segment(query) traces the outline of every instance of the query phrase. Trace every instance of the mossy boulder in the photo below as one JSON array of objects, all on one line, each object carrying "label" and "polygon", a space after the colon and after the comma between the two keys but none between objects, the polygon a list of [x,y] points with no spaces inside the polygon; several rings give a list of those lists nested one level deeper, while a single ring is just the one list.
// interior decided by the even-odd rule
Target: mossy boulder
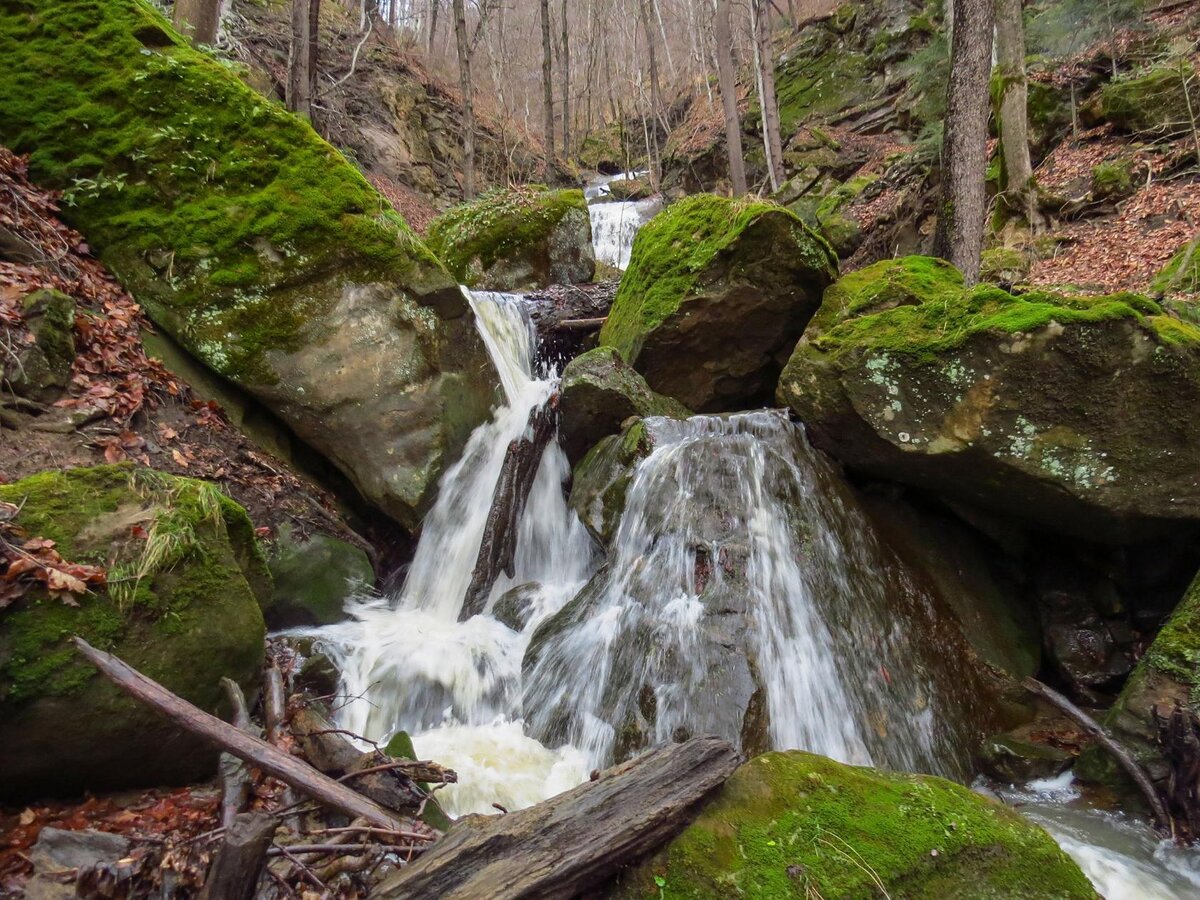
[{"label": "mossy boulder", "polygon": [[[1200,236],[1196,236],[1173,257],[1156,277],[1151,289],[1160,294],[1183,294],[1196,295],[1200,294]],[[1200,319],[1193,308],[1188,308],[1185,315],[1182,311],[1180,317],[1195,324],[1200,324]]]},{"label": "mossy boulder", "polygon": [[1120,200],[1132,195],[1136,190],[1133,180],[1133,160],[1118,160],[1105,161],[1092,169],[1092,195],[1098,200]]},{"label": "mossy boulder", "polygon": [[623,360],[616,350],[610,347],[598,347],[572,360],[563,371],[561,383],[560,416],[560,439],[569,459],[575,463],[603,437],[619,432],[623,423],[631,417],[664,416],[675,418],[686,418],[692,414],[679,402],[651,391],[643,377]]},{"label": "mossy boulder", "polygon": [[274,583],[273,599],[265,611],[268,624],[273,628],[333,624],[346,617],[343,609],[346,598],[357,588],[372,587],[375,581],[373,566],[364,550],[345,541],[323,534],[313,534],[305,539],[298,536],[288,524],[280,528],[269,556],[269,564]]},{"label": "mossy boulder", "polygon": [[256,686],[263,657],[265,628],[260,603],[270,595],[264,559],[245,511],[210,484],[124,465],[43,473],[0,488],[0,500],[22,506],[15,522],[30,535],[53,540],[65,560],[106,566],[110,584],[68,605],[36,588],[0,613],[0,792],[4,799],[150,785],[207,777],[215,771],[216,750],[179,729],[105,680],[68,642],[74,634],[114,654],[199,708],[216,713],[222,701],[221,677],[230,677],[251,693]]},{"label": "mossy boulder", "polygon": [[754,200],[733,200],[704,194],[687,197],[664,210],[639,231],[633,244],[631,262],[622,279],[610,313],[600,335],[600,345],[611,347],[644,376],[652,390],[672,397],[697,412],[730,411],[766,402],[786,356],[820,301],[820,294],[836,275],[836,259],[827,244],[808,229],[795,214],[772,203]]},{"label": "mossy boulder", "polygon": [[800,415],[815,442],[850,467],[915,485],[1052,530],[1091,539],[1124,540],[1200,519],[1200,422],[1174,412],[1200,402],[1200,328],[1167,315],[1160,305],[1141,295],[1079,296],[1040,291],[1014,295],[994,286],[964,287],[960,273],[943,261],[913,257],[882,262],[847,276],[831,288],[780,379],[778,399]]},{"label": "mossy boulder", "polygon": [[32,344],[16,343],[4,357],[3,383],[16,394],[40,402],[50,402],[58,398],[68,385],[75,356],[74,334],[75,302],[70,296],[54,290],[38,290],[22,299],[21,315],[34,339]]},{"label": "mossy boulder", "polygon": [[995,247],[984,251],[982,255],[980,279],[989,283],[1012,284],[1019,282],[1028,275],[1031,265],[1031,260],[1025,252],[1011,247]]},{"label": "mossy boulder", "polygon": [[350,163],[300,119],[241,83],[234,68],[190,46],[146,0],[68,0],[53,4],[19,0],[0,8],[0,141],[30,155],[30,176],[45,186],[64,189],[63,215],[165,331],[212,370],[259,398],[305,441],[345,472],[365,498],[411,529],[429,506],[441,472],[457,455],[474,425],[488,417],[496,380],[456,280]]},{"label": "mossy boulder", "polygon": [[460,281],[471,287],[499,291],[525,290],[592,281],[595,269],[589,214],[582,190],[551,190],[533,185],[492,191],[475,200],[452,208],[429,224],[428,244]]},{"label": "mossy boulder", "polygon": [[[1164,625],[1128,679],[1116,702],[1106,715],[1104,722],[1156,781],[1164,782],[1171,773],[1158,744],[1158,728],[1154,717],[1168,719],[1177,703],[1195,714],[1200,714],[1200,576],[1190,586],[1177,608]],[[1125,774],[1101,748],[1085,751],[1078,768],[1080,776],[1088,780],[1125,783],[1128,779]]]},{"label": "mossy boulder", "polygon": [[1112,123],[1124,131],[1135,133],[1171,134],[1184,132],[1191,126],[1185,84],[1196,77],[1195,68],[1189,61],[1172,64],[1162,64],[1133,75],[1114,79],[1102,88],[1092,108],[1088,110],[1091,118]]},{"label": "mossy boulder", "polygon": [[607,544],[615,533],[624,510],[627,491],[638,462],[650,454],[654,447],[653,435],[641,418],[625,421],[620,433],[603,437],[574,467],[569,504],[583,523],[602,543]]},{"label": "mossy boulder", "polygon": [[658,853],[621,873],[610,896],[626,898],[700,898],[737,896],[751,898],[901,898],[1030,898],[1093,898],[1097,896],[1084,874],[1045,831],[1013,811],[951,782],[931,776],[893,774],[847,766],[799,751],[765,753],[740,767],[690,826]]}]

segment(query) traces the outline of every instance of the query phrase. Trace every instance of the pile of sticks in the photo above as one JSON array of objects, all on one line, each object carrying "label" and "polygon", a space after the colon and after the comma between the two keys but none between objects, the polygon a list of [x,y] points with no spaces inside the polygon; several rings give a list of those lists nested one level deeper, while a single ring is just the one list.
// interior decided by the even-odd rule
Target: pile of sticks
[{"label": "pile of sticks", "polygon": [[[208,900],[246,900],[261,897],[363,896],[378,879],[407,865],[443,835],[428,822],[448,823],[432,794],[441,786],[458,780],[455,772],[433,762],[393,758],[378,750],[363,752],[326,718],[320,703],[298,692],[288,696],[287,675],[276,657],[266,666],[262,694],[262,732],[253,723],[242,689],[228,678],[222,681],[234,713],[230,724],[186,702],[118,658],[75,638],[76,649],[119,689],[220,749],[221,826],[192,839],[204,859],[212,858],[197,896]],[[143,896],[136,879],[154,866],[126,866],[122,873],[80,873],[81,883],[106,882],[111,896]]]}]

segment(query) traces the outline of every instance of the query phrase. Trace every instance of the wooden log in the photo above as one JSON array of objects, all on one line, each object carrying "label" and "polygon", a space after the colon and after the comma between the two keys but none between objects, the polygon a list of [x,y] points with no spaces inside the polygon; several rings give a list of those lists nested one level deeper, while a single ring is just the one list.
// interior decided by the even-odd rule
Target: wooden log
[{"label": "wooden log", "polygon": [[278,821],[275,817],[263,812],[239,813],[228,829],[211,865],[200,896],[200,900],[252,900],[256,893],[256,889]]},{"label": "wooden log", "polygon": [[282,673],[277,665],[272,662],[266,667],[264,674],[264,716],[266,731],[266,739],[269,743],[277,745],[283,735],[286,712],[285,692]]},{"label": "wooden log", "polygon": [[699,803],[727,779],[741,761],[735,748],[718,737],[706,736],[662,747],[605,772],[593,781],[527,809],[501,816],[470,816],[461,820],[417,861],[384,881],[372,896],[379,898],[438,898],[442,900],[504,900],[575,897],[605,882],[622,867],[657,849],[689,823]]},{"label": "wooden log", "polygon": [[361,817],[373,825],[394,830],[405,830],[404,822],[371,800],[317,771],[308,765],[257,737],[245,733],[187,702],[111,654],[95,649],[77,635],[72,641],[81,654],[107,678],[129,695],[155,709],[177,725],[303,792],[307,795],[352,817]]},{"label": "wooden log", "polygon": [[[222,752],[219,758],[218,770],[222,788],[222,827],[231,828],[237,815],[244,811],[249,800],[250,790],[250,776],[246,764],[233,754]],[[239,685],[231,679],[222,677],[221,683],[233,709],[232,724],[238,729],[247,733],[253,733],[248,707],[243,693]]]},{"label": "wooden log", "polygon": [[527,429],[531,437],[512,441],[508,447],[494,494],[479,552],[459,617],[462,621],[482,612],[493,587],[501,572],[512,577],[520,521],[545,450],[556,433],[558,417],[558,395],[554,394],[543,406],[531,411]]},{"label": "wooden log", "polygon": [[1063,695],[1032,677],[1022,679],[1022,687],[1046,700],[1076,722],[1108,752],[1112,755],[1133,780],[1147,800],[1158,826],[1168,833],[1172,831],[1172,824],[1161,799],[1147,774],[1125,749],[1097,722]]},{"label": "wooden log", "polygon": [[607,320],[607,317],[593,317],[595,318],[573,319],[568,319],[562,320],[554,324],[550,330],[577,331],[588,331],[599,330]]}]

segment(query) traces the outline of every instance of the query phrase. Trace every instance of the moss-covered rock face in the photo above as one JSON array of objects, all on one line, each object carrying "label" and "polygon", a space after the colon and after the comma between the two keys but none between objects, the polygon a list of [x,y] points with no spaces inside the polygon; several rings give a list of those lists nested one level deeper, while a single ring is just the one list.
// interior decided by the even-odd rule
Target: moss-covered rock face
[{"label": "moss-covered rock face", "polygon": [[591,281],[595,270],[589,215],[582,190],[554,190],[530,186],[512,189],[496,189],[476,200],[454,207],[433,221],[428,232],[428,243],[460,281],[472,287],[501,291],[524,290]]},{"label": "moss-covered rock face", "polygon": [[[1127,681],[1117,701],[1106,716],[1105,722],[1156,781],[1164,781],[1170,773],[1157,742],[1158,735],[1155,714],[1164,719],[1169,718],[1176,702],[1200,714],[1200,577],[1196,578],[1174,612],[1163,627]],[[1082,778],[1113,783],[1127,783],[1127,777],[1102,750],[1095,749],[1085,752],[1079,767]]]},{"label": "moss-covered rock face", "polygon": [[913,899],[954,897],[989,898],[1096,898],[1095,892],[1082,872],[1043,830],[1012,811],[951,782],[928,776],[897,775],[841,765],[825,758],[795,751],[764,754],[739,767],[692,825],[653,857],[623,872],[610,895],[627,898],[701,898],[738,896],[752,898],[866,898],[883,895]]},{"label": "moss-covered rock face", "polygon": [[244,85],[230,67],[188,46],[145,0],[73,0],[52,4],[18,0],[0,9],[0,141],[31,156],[31,173],[42,184],[64,189],[64,214],[156,321],[204,364],[258,396],[304,439],[344,470],[367,498],[408,526],[415,526],[447,461],[456,455],[472,425],[486,417],[493,389],[487,357],[453,278],[352,165],[301,121]]},{"label": "moss-covered rock face", "polygon": [[315,534],[302,541],[289,527],[284,525],[280,530],[269,557],[269,564],[274,586],[272,601],[266,610],[266,618],[272,629],[306,625],[323,625],[335,623],[345,618],[344,608],[345,600],[356,587],[373,587],[375,579],[374,570],[365,551],[349,543],[327,535]]},{"label": "moss-covered rock face", "polygon": [[603,437],[619,432],[623,423],[631,417],[664,416],[674,418],[687,418],[691,413],[680,403],[650,390],[642,376],[626,363],[612,347],[599,347],[572,360],[563,371],[561,385],[560,414],[560,441],[571,462],[576,462]]},{"label": "moss-covered rock face", "polygon": [[107,566],[110,585],[69,606],[36,589],[4,611],[0,641],[0,795],[7,799],[42,794],[150,785],[208,776],[213,770],[217,754],[207,744],[182,732],[105,680],[67,643],[72,634],[114,654],[200,708],[216,712],[222,697],[220,678],[229,677],[252,690],[263,658],[265,628],[259,602],[269,597],[270,584],[262,554],[245,511],[209,484],[124,465],[40,474],[0,488],[0,500],[23,505],[16,522],[30,534],[54,540],[64,559]]},{"label": "moss-covered rock face", "polygon": [[673,204],[637,232],[631,260],[600,336],[600,345],[613,347],[644,376],[652,390],[673,397],[697,412],[726,411],[747,408],[768,399],[779,370],[819,301],[820,293],[836,275],[836,260],[827,244],[811,232],[794,214],[772,203],[750,200],[734,201],[710,195],[696,195]]},{"label": "moss-covered rock face", "polygon": [[1187,130],[1191,120],[1184,86],[1187,80],[1195,78],[1195,68],[1189,61],[1181,64],[1160,65],[1138,74],[1113,80],[1101,89],[1094,110],[1089,110],[1092,118],[1111,122],[1121,129],[1129,132],[1180,133]]},{"label": "moss-covered rock face", "polygon": [[1200,402],[1200,328],[1166,315],[1160,306],[1142,295],[1070,296],[1038,291],[1015,296],[990,285],[965,290],[959,272],[941,261],[916,257],[882,262],[844,278],[831,288],[784,372],[777,396],[806,422],[815,441],[850,466],[929,489],[1059,531],[1093,539],[1122,540],[1174,522],[1200,519],[1200,424],[1175,412]]}]

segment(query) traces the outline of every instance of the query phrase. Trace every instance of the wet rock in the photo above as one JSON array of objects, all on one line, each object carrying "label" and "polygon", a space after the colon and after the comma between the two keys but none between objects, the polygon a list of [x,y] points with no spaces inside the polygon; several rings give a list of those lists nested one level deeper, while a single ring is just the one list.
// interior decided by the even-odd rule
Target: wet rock
[{"label": "wet rock", "polygon": [[1123,620],[1125,611],[1114,585],[1105,579],[1087,575],[1079,569],[1054,566],[1039,573],[1035,587],[1038,606],[1042,619],[1047,659],[1076,695],[1092,701],[1099,699],[1099,692],[1120,686],[1133,667],[1133,634]]},{"label": "wet rock", "polygon": [[[106,466],[40,474],[0,488],[0,500],[24,505],[15,522],[30,534],[55,541],[65,560],[107,564],[109,587],[76,598],[73,607],[35,587],[5,610],[0,647],[0,796],[9,801],[25,797],[172,783],[207,777],[215,771],[216,749],[165,721],[158,713],[124,694],[75,653],[67,640],[75,634],[115,654],[187,701],[216,714],[224,701],[219,679],[230,676],[251,694],[259,680],[265,628],[255,587],[266,566],[246,512],[209,484],[127,466]],[[144,540],[130,537],[135,525],[149,534]]]},{"label": "wet rock", "polygon": [[882,262],[847,276],[831,288],[780,379],[778,395],[808,426],[814,442],[852,468],[921,487],[1052,530],[1092,540],[1130,541],[1200,520],[1200,421],[1171,412],[1200,402],[1200,329],[1167,315],[1160,306],[1142,295],[1071,296],[1039,291],[1016,296],[989,285],[965,290],[958,272],[942,261],[912,257]]},{"label": "wet rock", "polygon": [[[71,191],[70,222],[159,326],[193,356],[273,410],[297,436],[346,474],[365,499],[413,531],[432,502],[441,472],[457,457],[474,427],[489,416],[497,379],[457,282],[351,163],[318,136],[308,123],[260,97],[228,67],[214,66],[209,56],[173,39],[150,52],[138,38],[150,28],[174,34],[153,6],[69,0],[35,20],[13,13],[4,16],[0,77],[4,90],[0,127],[17,152],[33,152],[29,176],[42,185]],[[165,135],[128,153],[130,134]],[[193,164],[178,164],[181,154],[194,154]],[[116,70],[127,75],[114,81],[102,76]],[[87,57],[89,69],[67,63]]]},{"label": "wet rock", "polygon": [[429,226],[428,243],[460,281],[474,288],[501,291],[531,290],[557,284],[571,284],[591,281],[595,270],[590,221],[582,190],[550,190],[534,186],[495,191],[451,209],[434,220]]},{"label": "wet rock", "polygon": [[577,462],[603,437],[617,433],[625,421],[631,417],[667,416],[674,418],[685,418],[692,414],[683,405],[671,398],[653,392],[639,373],[625,362],[613,347],[599,347],[576,358],[562,372],[560,410],[560,441],[570,461]]},{"label": "wet rock", "polygon": [[[683,897],[728,897],[734,884],[739,896],[773,898],[901,896],[912,897],[1096,898],[1088,879],[1046,832],[1009,809],[952,782],[930,776],[896,774],[847,766],[799,751],[766,753],[742,765],[685,831],[652,856],[621,873],[610,896],[628,898],[656,896]],[[831,843],[853,849],[854,866],[842,850],[831,851]]]},{"label": "wet rock", "polygon": [[1012,734],[1000,734],[985,740],[977,753],[977,762],[983,773],[1003,783],[1018,785],[1037,779],[1054,777],[1065,771],[1074,761],[1074,755],[1065,750],[1045,744],[1022,739]]},{"label": "wet rock", "polygon": [[34,338],[34,344],[16,346],[11,354],[5,354],[3,369],[3,381],[16,395],[47,404],[57,399],[69,384],[72,364],[75,358],[74,329],[75,304],[72,298],[58,291],[41,290],[30,294],[22,300],[22,317]]},{"label": "wet rock", "polygon": [[634,419],[624,423],[621,433],[602,438],[575,467],[569,504],[587,528],[602,543],[607,544],[615,533],[625,506],[626,494],[637,463],[653,450],[653,438],[642,420]]},{"label": "wet rock", "polygon": [[542,586],[536,581],[511,588],[497,599],[492,610],[493,617],[514,631],[519,632],[523,631],[534,611],[533,606],[541,592]]},{"label": "wet rock", "polygon": [[25,888],[24,896],[29,900],[68,900],[77,896],[75,878],[80,871],[101,865],[114,863],[128,855],[131,845],[128,839],[119,835],[92,830],[70,831],[47,826],[39,832],[37,841],[27,854],[34,867],[34,872]]},{"label": "wet rock", "polygon": [[673,204],[638,231],[629,264],[600,337],[600,345],[612,347],[645,378],[651,390],[670,396],[697,412],[740,410],[769,402],[778,373],[837,269],[828,246],[790,212],[769,202],[731,200],[710,195],[695,195]]},{"label": "wet rock", "polygon": [[274,583],[273,599],[265,611],[268,624],[273,630],[305,625],[321,625],[332,624],[345,618],[343,607],[346,599],[358,589],[374,587],[375,579],[374,571],[366,551],[345,541],[323,534],[314,534],[304,539],[287,523],[279,528],[269,556],[269,564]]}]

